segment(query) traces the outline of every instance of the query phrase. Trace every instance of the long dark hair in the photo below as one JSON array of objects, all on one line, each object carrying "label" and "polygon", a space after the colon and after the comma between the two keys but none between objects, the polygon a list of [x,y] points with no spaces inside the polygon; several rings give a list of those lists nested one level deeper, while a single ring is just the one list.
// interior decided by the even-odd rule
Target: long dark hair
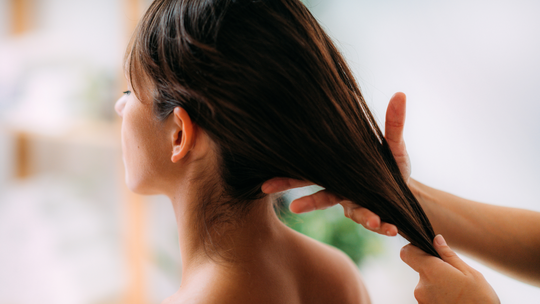
[{"label": "long dark hair", "polygon": [[[265,196],[260,189],[265,180],[275,177],[287,177],[314,182],[340,197],[347,199],[378,214],[383,221],[396,225],[401,235],[426,252],[438,256],[432,245],[433,229],[424,212],[404,181],[387,143],[368,108],[351,72],[340,53],[309,11],[299,0],[155,0],[140,23],[128,51],[127,67],[134,90],[149,92],[146,99],[152,100],[157,118],[165,120],[178,105],[188,112],[193,122],[206,131],[218,148],[221,179],[221,205],[240,212],[247,212],[256,200]],[[201,220],[207,229],[224,218],[215,212],[210,199],[201,199]]]}]

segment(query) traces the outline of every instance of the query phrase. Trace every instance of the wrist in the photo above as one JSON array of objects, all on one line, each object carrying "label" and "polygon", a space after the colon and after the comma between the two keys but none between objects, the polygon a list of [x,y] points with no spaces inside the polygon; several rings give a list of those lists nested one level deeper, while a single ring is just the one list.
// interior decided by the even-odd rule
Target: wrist
[{"label": "wrist", "polygon": [[428,199],[429,201],[429,195],[425,192],[426,191],[422,188],[426,186],[424,185],[412,178],[409,178],[409,180],[408,184],[409,188],[415,197],[419,202],[424,209],[428,203],[429,204]]},{"label": "wrist", "polygon": [[437,218],[436,213],[437,215],[437,208],[438,206],[436,198],[429,191],[431,188],[417,181],[410,177],[408,184],[409,188],[417,200],[420,204],[436,231]]}]

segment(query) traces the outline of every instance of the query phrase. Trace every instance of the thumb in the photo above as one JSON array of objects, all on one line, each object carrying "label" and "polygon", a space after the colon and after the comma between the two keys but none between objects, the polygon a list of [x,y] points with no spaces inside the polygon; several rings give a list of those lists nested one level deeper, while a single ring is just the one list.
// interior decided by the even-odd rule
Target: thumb
[{"label": "thumb", "polygon": [[434,239],[434,246],[436,250],[444,261],[456,268],[462,272],[467,271],[470,267],[464,261],[460,259],[456,253],[448,246],[443,236],[439,234]]}]

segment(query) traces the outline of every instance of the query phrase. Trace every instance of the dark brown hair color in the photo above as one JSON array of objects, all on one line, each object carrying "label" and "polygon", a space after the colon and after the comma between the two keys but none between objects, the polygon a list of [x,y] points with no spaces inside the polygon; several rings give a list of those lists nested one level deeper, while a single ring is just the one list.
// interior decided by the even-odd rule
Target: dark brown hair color
[{"label": "dark brown hair color", "polygon": [[[218,147],[221,185],[212,189],[222,188],[220,205],[241,212],[247,212],[255,200],[265,197],[260,188],[265,181],[274,177],[286,177],[311,181],[340,197],[349,200],[376,213],[383,221],[396,225],[401,235],[416,246],[433,255],[438,256],[432,244],[434,233],[428,218],[404,181],[387,143],[368,108],[351,72],[340,53],[309,11],[299,0],[156,0],[151,5],[137,29],[128,52],[128,71],[135,93],[145,91],[154,104],[156,116],[163,121],[179,106],[188,112],[193,122],[205,130]],[[201,201],[201,219],[206,229],[222,219],[209,199]]]}]

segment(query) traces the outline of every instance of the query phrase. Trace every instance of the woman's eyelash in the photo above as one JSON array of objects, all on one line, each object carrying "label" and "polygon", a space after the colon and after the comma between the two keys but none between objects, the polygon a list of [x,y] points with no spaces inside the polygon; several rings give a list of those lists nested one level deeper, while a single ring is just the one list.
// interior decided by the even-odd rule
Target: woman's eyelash
[{"label": "woman's eyelash", "polygon": [[132,92],[128,90],[129,91],[124,91],[123,93],[124,95],[128,95]]}]

